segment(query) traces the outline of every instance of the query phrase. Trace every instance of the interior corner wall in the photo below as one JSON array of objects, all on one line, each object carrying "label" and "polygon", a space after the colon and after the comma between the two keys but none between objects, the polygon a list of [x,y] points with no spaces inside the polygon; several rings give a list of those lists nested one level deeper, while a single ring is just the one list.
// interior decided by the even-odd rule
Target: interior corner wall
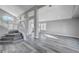
[{"label": "interior corner wall", "polygon": [[51,21],[45,23],[47,23],[47,29],[46,27],[47,30],[46,31],[53,34],[66,36],[75,37],[79,38],[79,19],[66,19],[64,20]]}]

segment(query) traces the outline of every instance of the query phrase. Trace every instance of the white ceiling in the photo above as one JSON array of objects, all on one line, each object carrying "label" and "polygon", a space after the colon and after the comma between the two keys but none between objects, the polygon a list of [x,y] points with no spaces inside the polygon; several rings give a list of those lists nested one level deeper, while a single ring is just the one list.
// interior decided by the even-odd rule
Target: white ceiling
[{"label": "white ceiling", "polygon": [[[55,20],[58,19],[56,20],[61,19],[73,17],[79,17],[79,6],[74,5],[76,6],[72,5],[54,5],[51,7],[47,7],[49,8],[45,7],[40,9],[39,12],[39,18],[42,22],[43,19],[43,21],[50,20]],[[20,15],[34,6],[35,5],[0,5],[0,9],[1,9],[7,12],[16,17]]]},{"label": "white ceiling", "polygon": [[29,9],[33,7],[33,5],[0,5],[0,9],[1,9],[7,12],[16,17],[18,16]]},{"label": "white ceiling", "polygon": [[[75,11],[75,6],[73,5],[54,5],[51,7],[47,6],[40,9],[39,12],[39,21],[46,21],[59,20],[63,19],[72,18],[73,15],[77,13],[75,13],[76,9]],[[78,13],[79,15],[79,12],[77,12]],[[78,8],[78,10],[79,10],[79,9]]]}]

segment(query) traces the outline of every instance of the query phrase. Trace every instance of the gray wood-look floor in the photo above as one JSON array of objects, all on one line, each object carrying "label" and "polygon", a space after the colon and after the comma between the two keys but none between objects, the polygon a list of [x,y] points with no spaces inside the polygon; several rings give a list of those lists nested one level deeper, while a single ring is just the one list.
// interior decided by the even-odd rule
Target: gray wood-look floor
[{"label": "gray wood-look floor", "polygon": [[32,53],[37,52],[35,49],[23,41],[22,42],[12,43],[4,44],[0,44],[0,53]]},{"label": "gray wood-look floor", "polygon": [[46,37],[45,39],[37,39],[34,41],[22,41],[14,43],[6,44],[0,44],[0,53],[79,53],[79,39],[77,38],[63,36],[57,35],[52,35],[58,39]]},{"label": "gray wood-look floor", "polygon": [[[46,37],[43,41],[42,39],[43,45],[43,46],[47,47],[61,53],[79,53],[79,38],[70,37],[58,35],[53,35],[52,33],[53,38]],[[54,39],[54,37],[55,37],[55,38]]]}]

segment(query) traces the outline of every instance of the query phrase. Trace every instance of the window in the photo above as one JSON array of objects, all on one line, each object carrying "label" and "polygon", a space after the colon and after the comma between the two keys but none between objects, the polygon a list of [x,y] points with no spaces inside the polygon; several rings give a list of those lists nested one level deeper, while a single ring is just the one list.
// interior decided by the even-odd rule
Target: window
[{"label": "window", "polygon": [[40,30],[46,30],[46,23],[41,23],[40,26]]},{"label": "window", "polygon": [[2,20],[7,23],[11,23],[9,22],[13,21],[13,17],[9,16],[2,16]]}]

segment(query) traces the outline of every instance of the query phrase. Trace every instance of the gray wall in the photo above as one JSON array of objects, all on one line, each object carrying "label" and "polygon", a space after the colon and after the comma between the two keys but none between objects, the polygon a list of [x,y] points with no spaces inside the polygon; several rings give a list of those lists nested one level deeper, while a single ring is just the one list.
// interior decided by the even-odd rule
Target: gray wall
[{"label": "gray wall", "polygon": [[0,26],[0,37],[7,33],[8,31],[8,29],[2,26]]},{"label": "gray wall", "polygon": [[79,39],[79,19],[67,19],[63,20],[53,21],[46,22],[47,24],[47,30],[46,31],[53,34],[64,35],[65,36],[78,37]]},{"label": "gray wall", "polygon": [[[57,6],[53,5],[52,7],[47,6],[40,9],[39,12],[39,22],[45,22],[47,23],[47,30],[46,31],[51,33],[54,34],[62,35],[67,36],[78,37],[79,39],[79,32],[78,34],[79,30],[79,19],[74,18],[72,19],[71,19],[73,15],[76,11],[76,9],[79,9],[74,7],[76,6],[72,5],[73,6],[69,5],[65,5],[61,6],[62,5],[55,5]],[[79,6],[78,5],[78,7],[79,7]],[[46,22],[46,21],[47,21],[48,22]]]}]

